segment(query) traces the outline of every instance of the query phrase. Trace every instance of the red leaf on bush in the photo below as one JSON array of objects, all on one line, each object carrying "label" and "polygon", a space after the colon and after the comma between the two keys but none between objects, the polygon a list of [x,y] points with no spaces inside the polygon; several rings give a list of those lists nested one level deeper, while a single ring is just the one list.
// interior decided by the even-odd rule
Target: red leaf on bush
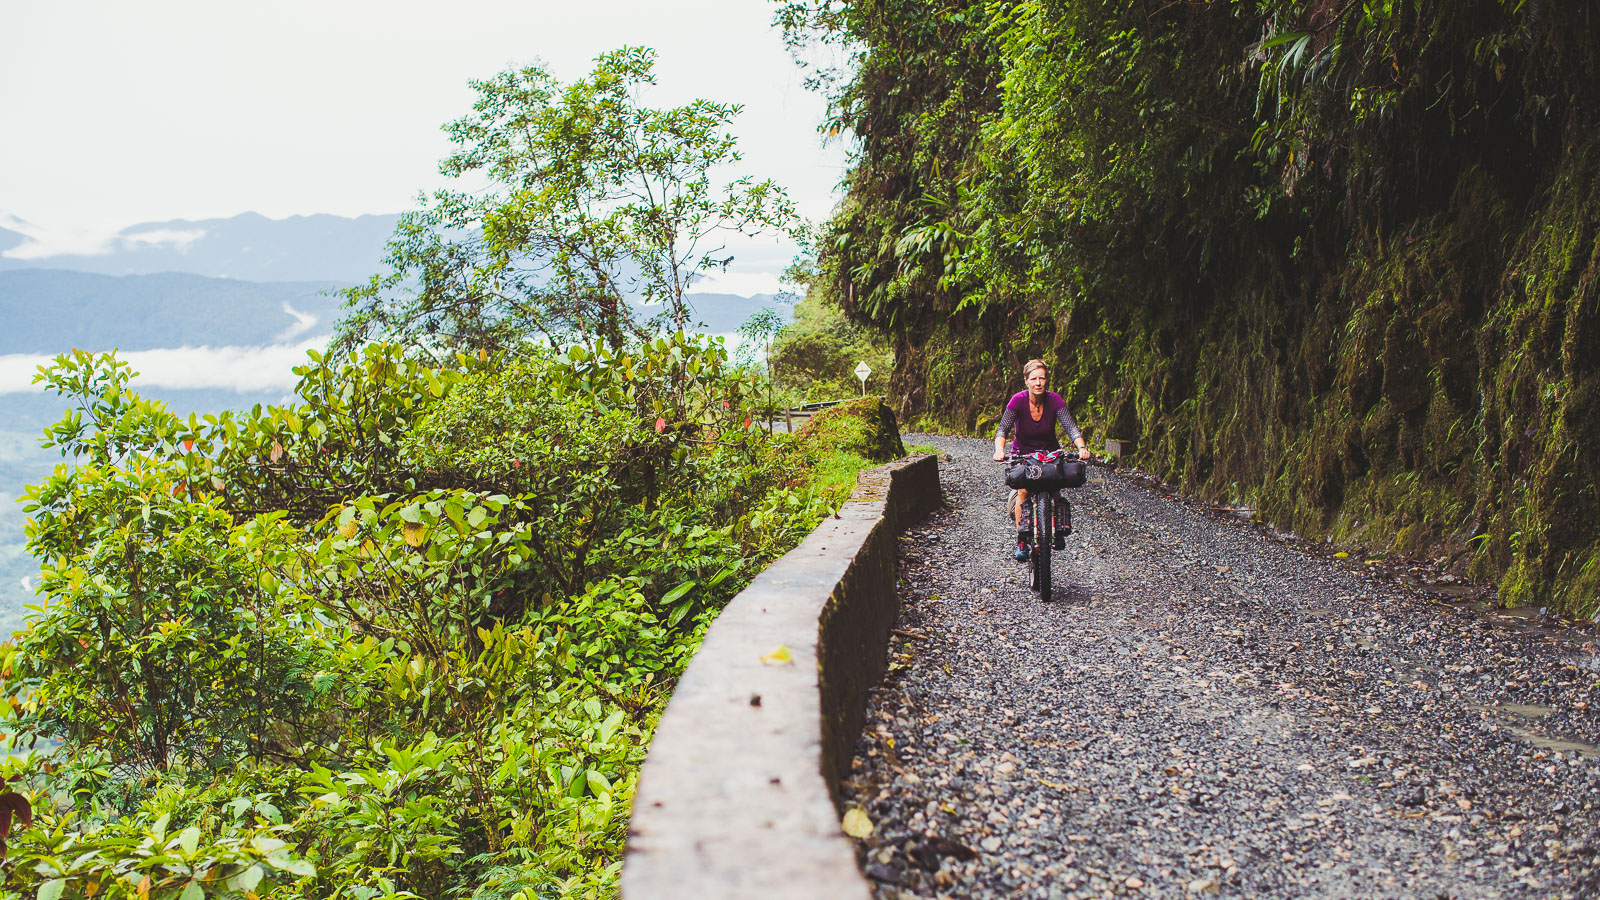
[{"label": "red leaf on bush", "polygon": [[0,795],[0,858],[4,858],[7,848],[7,840],[11,834],[13,822],[19,823],[19,828],[31,825],[34,819],[31,805],[27,798],[14,791],[7,791]]},{"label": "red leaf on bush", "polygon": [[655,430],[659,433],[664,432],[666,425],[665,417],[658,417],[655,424]]}]

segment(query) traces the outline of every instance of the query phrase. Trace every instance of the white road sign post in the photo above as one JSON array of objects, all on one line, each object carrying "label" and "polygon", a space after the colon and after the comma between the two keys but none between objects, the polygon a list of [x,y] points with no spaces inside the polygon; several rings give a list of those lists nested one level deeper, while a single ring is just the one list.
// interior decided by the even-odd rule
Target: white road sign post
[{"label": "white road sign post", "polygon": [[866,362],[862,361],[854,368],[854,373],[862,383],[862,396],[866,396],[865,391],[865,387],[866,381],[872,371]]}]

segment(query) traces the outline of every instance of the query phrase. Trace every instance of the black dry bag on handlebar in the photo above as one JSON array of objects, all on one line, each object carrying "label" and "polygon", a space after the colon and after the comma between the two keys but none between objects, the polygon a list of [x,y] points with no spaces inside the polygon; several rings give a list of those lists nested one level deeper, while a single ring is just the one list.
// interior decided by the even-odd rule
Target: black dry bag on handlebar
[{"label": "black dry bag on handlebar", "polygon": [[1069,457],[1060,451],[1047,454],[1029,454],[1007,468],[1005,481],[1008,486],[1015,489],[1040,490],[1051,490],[1080,487],[1086,482],[1087,466],[1082,460]]}]

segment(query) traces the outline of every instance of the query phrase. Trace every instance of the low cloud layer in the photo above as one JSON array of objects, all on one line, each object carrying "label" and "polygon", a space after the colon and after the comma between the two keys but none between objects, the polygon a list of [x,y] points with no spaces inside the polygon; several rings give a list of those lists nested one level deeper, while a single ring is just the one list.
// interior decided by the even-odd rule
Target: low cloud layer
[{"label": "low cloud layer", "polygon": [[102,230],[82,229],[44,228],[0,211],[0,228],[17,233],[25,239],[22,243],[3,252],[0,256],[10,259],[32,260],[61,255],[98,255],[110,252],[112,235]]},{"label": "low cloud layer", "polygon": [[183,252],[207,234],[204,230],[152,229],[143,231],[112,234],[86,229],[43,229],[13,217],[0,218],[0,226],[24,236],[24,242],[1,253],[0,257],[18,260],[44,260],[64,256],[108,256],[116,252],[161,249]]},{"label": "low cloud layer", "polygon": [[777,275],[769,272],[745,272],[731,271],[724,273],[712,273],[699,277],[688,291],[690,295],[712,293],[750,297],[764,294],[775,295],[785,290]]},{"label": "low cloud layer", "polygon": [[[139,375],[133,383],[136,388],[142,386],[178,389],[232,390],[239,393],[255,393],[291,390],[298,380],[291,369],[307,362],[307,351],[324,349],[327,340],[322,338],[263,346],[185,347],[119,353]],[[0,394],[33,393],[40,389],[31,382],[39,367],[51,363],[51,356],[32,354],[0,355]]]},{"label": "low cloud layer", "polygon": [[185,250],[196,241],[204,237],[207,232],[202,229],[153,229],[136,232],[123,232],[117,236],[117,242],[126,244],[156,247],[167,247],[179,250]]}]

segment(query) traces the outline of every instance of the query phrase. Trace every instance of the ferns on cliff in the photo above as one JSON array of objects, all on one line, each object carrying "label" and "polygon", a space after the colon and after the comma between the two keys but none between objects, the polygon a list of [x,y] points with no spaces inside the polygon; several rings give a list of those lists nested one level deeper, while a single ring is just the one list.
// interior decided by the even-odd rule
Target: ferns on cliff
[{"label": "ferns on cliff", "polygon": [[1506,594],[1579,611],[1595,607],[1597,472],[1588,425],[1566,398],[1591,394],[1598,379],[1595,342],[1595,191],[1597,34],[1592,6],[1493,0],[1162,2],[1155,0],[1029,0],[980,4],[943,0],[879,0],[846,6],[784,2],[780,16],[796,46],[819,40],[854,49],[857,65],[832,88],[836,123],[855,138],[855,164],[818,262],[825,287],[854,318],[885,331],[896,344],[895,390],[907,415],[967,430],[994,415],[1020,361],[1040,354],[1057,362],[1058,382],[1098,430],[1140,443],[1140,462],[1205,494],[1254,502],[1286,528],[1411,551],[1433,550],[1492,577],[1510,572]]}]

